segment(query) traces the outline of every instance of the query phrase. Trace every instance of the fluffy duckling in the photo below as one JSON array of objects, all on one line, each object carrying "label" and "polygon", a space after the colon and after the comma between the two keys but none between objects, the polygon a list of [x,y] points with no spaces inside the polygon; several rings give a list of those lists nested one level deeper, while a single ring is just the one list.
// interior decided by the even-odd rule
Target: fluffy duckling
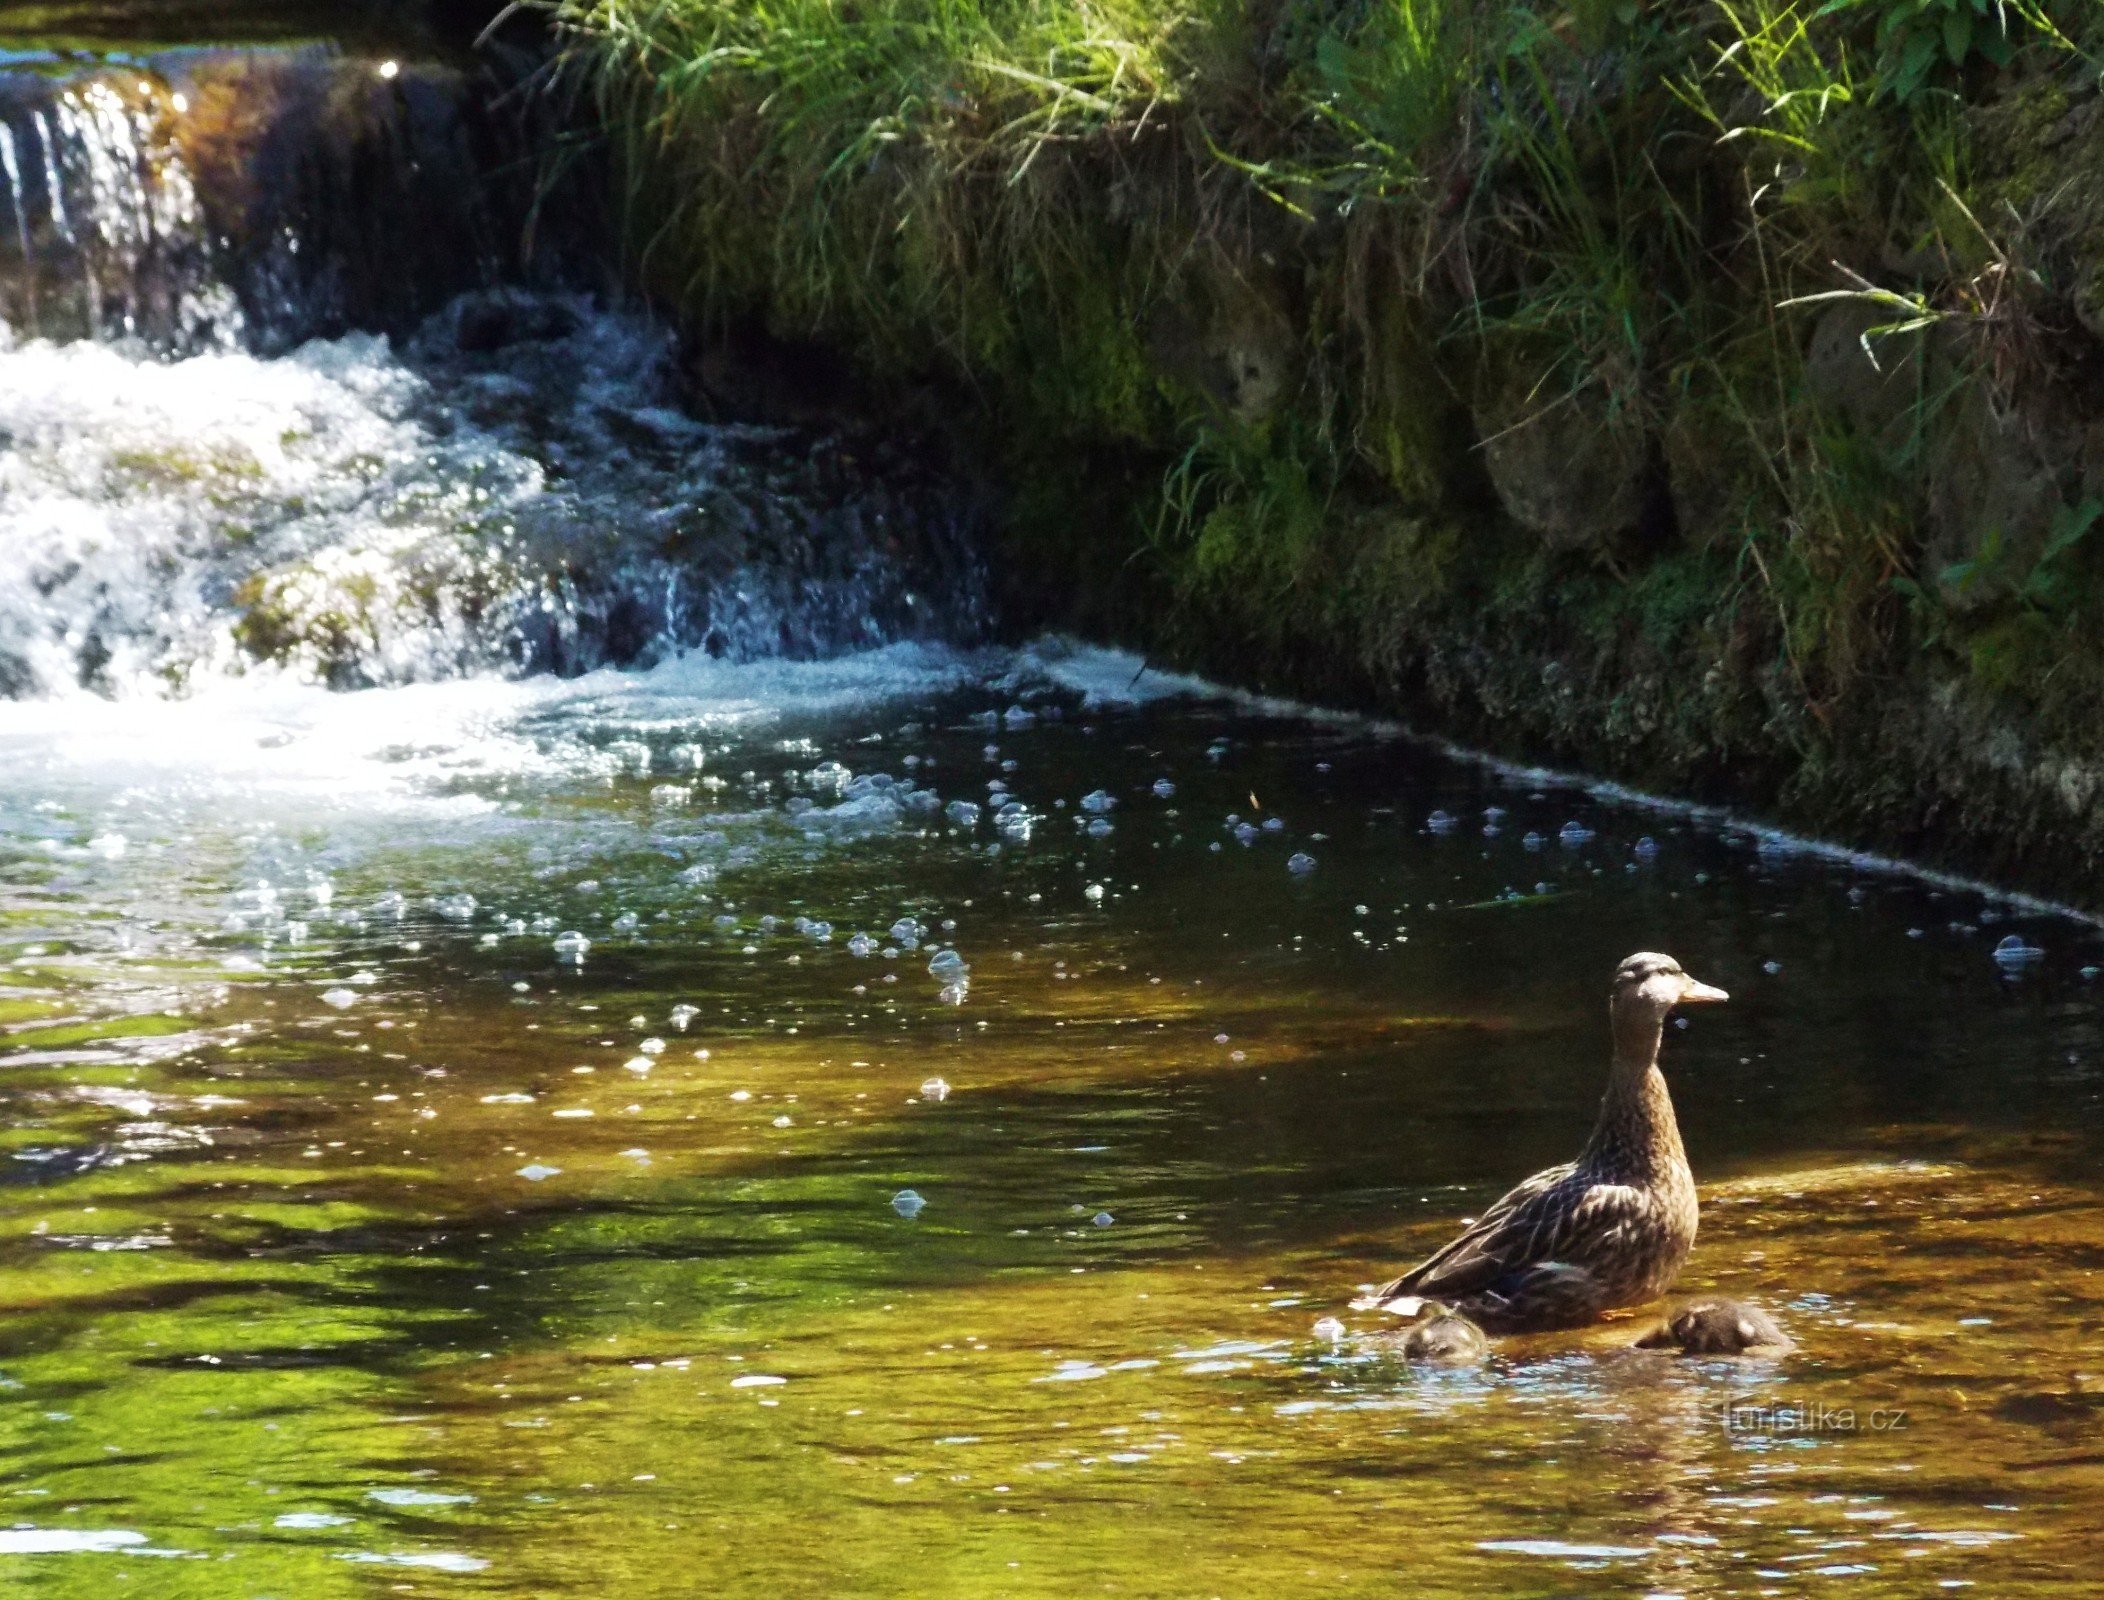
[{"label": "fluffy duckling", "polygon": [[1395,1346],[1406,1361],[1455,1366],[1476,1365],[1487,1359],[1490,1353],[1489,1342],[1483,1330],[1468,1318],[1441,1309],[1407,1329]]},{"label": "fluffy duckling", "polygon": [[1691,1250],[1699,1223],[1696,1190],[1658,1060],[1665,1018],[1678,1005],[1724,1002],[1727,993],[1694,980],[1671,956],[1641,952],[1626,959],[1614,975],[1610,1000],[1613,1053],[1608,1085],[1593,1133],[1576,1161],[1535,1174],[1514,1188],[1453,1242],[1379,1290],[1368,1303],[1412,1315],[1430,1299],[1498,1333],[1580,1326],[1607,1310],[1653,1301],[1669,1287]]},{"label": "fluffy duckling", "polygon": [[1639,1348],[1676,1350],[1684,1356],[1737,1355],[1751,1353],[1780,1354],[1794,1347],[1794,1343],[1770,1314],[1756,1305],[1723,1297],[1704,1297],[1673,1308],[1663,1323],[1636,1341]]}]

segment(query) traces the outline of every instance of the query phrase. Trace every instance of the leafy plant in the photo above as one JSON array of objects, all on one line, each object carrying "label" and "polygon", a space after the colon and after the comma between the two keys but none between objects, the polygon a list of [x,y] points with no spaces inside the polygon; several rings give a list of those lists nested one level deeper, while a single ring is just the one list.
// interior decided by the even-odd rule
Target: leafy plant
[{"label": "leafy plant", "polygon": [[2013,602],[2019,607],[2053,615],[2068,611],[2083,597],[2074,558],[2078,548],[2104,514],[2104,502],[2091,497],[2074,506],[2064,506],[2057,510],[2036,560],[2021,574],[2012,570],[2016,561],[1999,528],[1990,533],[1977,556],[1948,566],[1941,575],[1942,586],[1956,595],[1998,579],[2009,581]]},{"label": "leafy plant", "polygon": [[1352,26],[1327,31],[1314,43],[1311,109],[1349,141],[1351,153],[1341,172],[1355,179],[1354,187],[1370,193],[1394,193],[1415,176],[1421,151],[1449,129],[1467,65],[1456,9],[1442,0],[1385,0]]},{"label": "leafy plant", "polygon": [[2003,68],[2012,58],[2011,13],[2024,20],[2036,20],[2020,0],[1831,0],[1816,16],[1861,12],[1875,6],[1879,11],[1874,38],[1879,55],[1876,77],[1876,95],[1902,104],[1914,98],[1941,70],[1960,71],[1978,59]]}]

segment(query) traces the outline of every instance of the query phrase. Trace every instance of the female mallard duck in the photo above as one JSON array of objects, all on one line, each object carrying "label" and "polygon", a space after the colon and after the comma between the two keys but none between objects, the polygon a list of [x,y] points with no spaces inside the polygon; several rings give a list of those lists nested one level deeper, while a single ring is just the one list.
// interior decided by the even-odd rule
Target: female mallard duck
[{"label": "female mallard duck", "polygon": [[1472,1318],[1492,1331],[1511,1332],[1580,1325],[1608,1309],[1653,1301],[1670,1285],[1692,1249],[1699,1219],[1696,1192],[1658,1059],[1665,1017],[1678,1004],[1725,1001],[1726,992],[1694,981],[1671,956],[1642,952],[1625,960],[1614,976],[1610,1005],[1614,1055],[1607,1089],[1593,1133],[1577,1161],[1539,1172],[1510,1191],[1459,1238],[1377,1292],[1373,1303],[1410,1315],[1427,1299]]}]

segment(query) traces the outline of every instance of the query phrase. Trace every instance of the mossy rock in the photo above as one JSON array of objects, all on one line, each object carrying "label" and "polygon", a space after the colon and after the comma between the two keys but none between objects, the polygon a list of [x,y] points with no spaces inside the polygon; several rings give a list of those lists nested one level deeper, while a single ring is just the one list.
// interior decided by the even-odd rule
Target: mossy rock
[{"label": "mossy rock", "polygon": [[1473,412],[1485,466],[1499,503],[1510,517],[1555,551],[1603,548],[1643,519],[1651,446],[1635,404],[1593,374],[1573,382],[1524,359],[1494,357],[1486,365]]},{"label": "mossy rock", "polygon": [[1718,408],[1688,397],[1670,413],[1661,431],[1661,449],[1675,524],[1687,541],[1698,548],[1721,549],[1732,543],[1740,533],[1754,493],[1744,481],[1746,446],[1743,433],[1734,438],[1734,424]]},{"label": "mossy rock", "polygon": [[1196,394],[1215,415],[1244,428],[1258,427],[1274,418],[1297,389],[1304,361],[1300,320],[1281,274],[1254,263],[1220,261],[1186,274],[1183,283],[1151,311],[1146,328],[1148,357],[1156,370],[1167,381]]},{"label": "mossy rock", "polygon": [[1920,453],[1928,418],[1936,402],[1938,385],[1950,382],[1948,363],[1933,359],[1925,330],[1891,331],[1901,319],[1890,308],[1850,299],[1831,305],[1814,322],[1803,358],[1804,384],[1810,399],[1846,423],[1896,466],[1911,463]]}]

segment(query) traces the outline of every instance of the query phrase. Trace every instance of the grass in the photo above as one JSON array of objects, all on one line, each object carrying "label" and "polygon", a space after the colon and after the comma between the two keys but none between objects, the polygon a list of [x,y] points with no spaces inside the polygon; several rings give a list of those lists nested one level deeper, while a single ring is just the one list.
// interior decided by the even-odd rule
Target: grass
[{"label": "grass", "polygon": [[[1585,593],[1587,673],[1612,677],[1635,649],[1698,669],[1723,650],[1762,696],[1787,685],[1793,741],[1816,742],[1894,675],[1942,673],[2069,729],[2104,699],[2098,577],[2087,540],[2053,542],[2083,499],[2070,481],[2023,526],[1951,522],[1937,465],[1958,426],[2061,400],[2088,382],[2064,249],[2072,214],[2009,126],[2098,88],[2104,9],[2080,0],[1793,0],[642,0],[560,0],[572,85],[592,98],[621,161],[637,276],[703,335],[748,318],[849,351],[878,392],[930,394],[1016,488],[1014,538],[1054,568],[1083,542],[1165,605],[1135,624],[1154,643],[1237,644],[1301,676],[1423,683],[1458,628],[1545,627],[1558,597]],[[1497,442],[1538,428],[1632,447],[1637,483],[1622,527],[1548,539],[1496,495]],[[1843,324],[1877,365],[1823,378],[1812,351]],[[1072,463],[1108,449],[1132,466],[1093,502]],[[1679,736],[1714,746],[1717,706],[1706,703]]]}]

